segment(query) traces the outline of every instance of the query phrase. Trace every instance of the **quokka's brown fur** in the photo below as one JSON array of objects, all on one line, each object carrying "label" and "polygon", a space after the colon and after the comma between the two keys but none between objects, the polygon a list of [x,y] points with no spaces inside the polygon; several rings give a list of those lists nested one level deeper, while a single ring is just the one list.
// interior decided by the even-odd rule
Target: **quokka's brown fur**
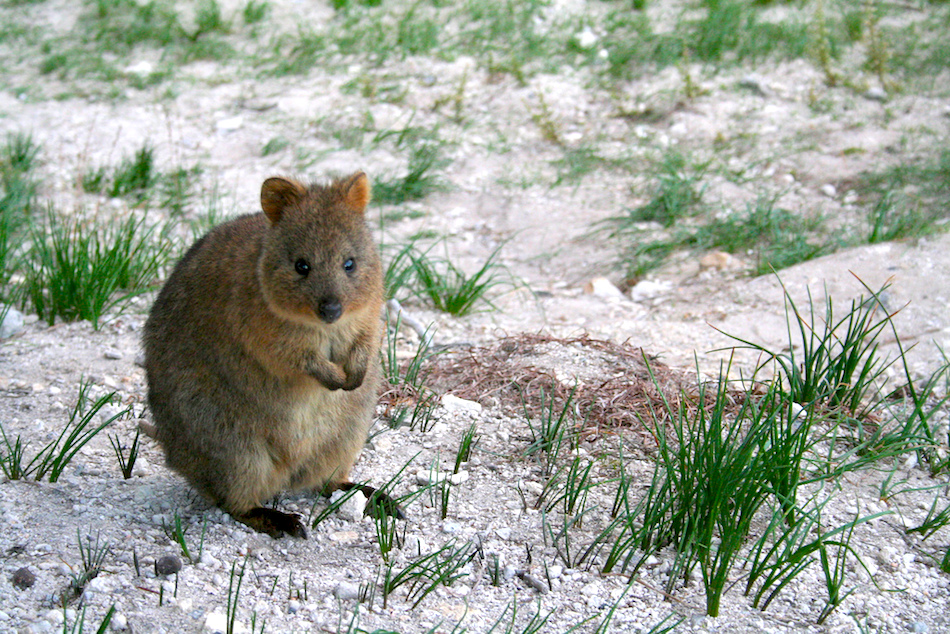
[{"label": "quokka's brown fur", "polygon": [[283,489],[328,489],[348,484],[349,472],[366,439],[378,394],[383,280],[380,258],[363,215],[371,194],[366,174],[358,173],[327,186],[305,186],[291,179],[271,178],[264,182],[261,195],[262,213],[243,216],[215,228],[191,247],[172,273],[155,302],[145,328],[144,341],[149,405],[168,464],[205,496],[237,519],[264,533],[306,536],[298,517],[260,506]]}]

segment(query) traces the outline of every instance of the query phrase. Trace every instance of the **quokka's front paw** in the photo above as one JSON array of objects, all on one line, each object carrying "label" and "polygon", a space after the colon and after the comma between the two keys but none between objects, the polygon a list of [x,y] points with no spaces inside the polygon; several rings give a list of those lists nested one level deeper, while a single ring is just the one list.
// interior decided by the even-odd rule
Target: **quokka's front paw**
[{"label": "quokka's front paw", "polygon": [[352,374],[348,374],[347,379],[341,388],[345,391],[351,391],[360,387],[363,382],[366,370]]},{"label": "quokka's front paw", "polygon": [[349,379],[342,367],[336,364],[330,364],[326,366],[316,369],[310,371],[311,376],[327,389],[334,391],[341,389],[347,389]]}]

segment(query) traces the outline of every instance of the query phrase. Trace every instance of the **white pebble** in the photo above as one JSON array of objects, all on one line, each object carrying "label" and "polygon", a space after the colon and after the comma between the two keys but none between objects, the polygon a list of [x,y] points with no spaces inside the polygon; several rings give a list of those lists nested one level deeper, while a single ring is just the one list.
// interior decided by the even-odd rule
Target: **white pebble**
[{"label": "white pebble", "polygon": [[589,597],[597,595],[600,591],[600,587],[599,583],[595,581],[587,584],[580,589],[581,594]]},{"label": "white pebble", "polygon": [[343,581],[338,584],[334,591],[334,596],[338,599],[342,601],[356,600],[359,598],[360,590],[359,584]]},{"label": "white pebble", "polygon": [[123,614],[117,613],[114,614],[110,624],[111,629],[115,631],[126,631],[128,628],[128,622],[126,617]]},{"label": "white pebble", "polygon": [[460,398],[451,394],[446,394],[441,397],[441,403],[444,408],[449,411],[466,411],[476,413],[482,412],[482,404],[473,401]]},{"label": "white pebble", "polygon": [[125,71],[127,74],[131,74],[145,76],[149,75],[153,72],[154,68],[152,63],[144,60],[126,67]]},{"label": "white pebble", "polygon": [[226,634],[228,630],[228,616],[220,612],[212,612],[207,615],[204,624],[204,629],[215,634]]},{"label": "white pebble", "polygon": [[57,610],[53,609],[55,610],[50,610],[44,615],[44,619],[49,622],[55,624],[60,624],[64,622],[64,615],[62,610]]},{"label": "white pebble", "polygon": [[584,293],[602,298],[624,298],[623,292],[618,288],[608,279],[604,277],[595,277],[588,281],[584,288]]},{"label": "white pebble", "polygon": [[239,116],[219,120],[216,124],[216,130],[223,132],[235,131],[243,127],[243,117]]},{"label": "white pebble", "polygon": [[350,521],[357,522],[361,520],[365,512],[367,501],[366,497],[362,492],[358,491],[347,499],[339,508],[339,514],[344,518]]},{"label": "white pebble", "polygon": [[654,298],[669,291],[672,287],[671,283],[663,281],[642,280],[630,289],[630,298],[634,301],[641,301]]}]

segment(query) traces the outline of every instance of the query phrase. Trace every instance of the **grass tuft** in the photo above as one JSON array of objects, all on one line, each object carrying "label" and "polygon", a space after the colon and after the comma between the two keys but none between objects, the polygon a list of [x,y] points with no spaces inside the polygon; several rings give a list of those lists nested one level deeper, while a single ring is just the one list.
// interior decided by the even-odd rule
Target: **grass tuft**
[{"label": "grass tuft", "polygon": [[452,541],[433,552],[415,559],[404,568],[394,573],[392,560],[385,568],[383,583],[384,610],[389,595],[402,586],[406,586],[408,599],[413,600],[411,609],[415,610],[424,598],[441,586],[450,587],[455,581],[469,575],[463,569],[477,554],[477,550],[471,542],[458,546]]},{"label": "grass tuft", "polygon": [[24,288],[26,297],[37,314],[52,326],[58,317],[68,321],[89,320],[96,329],[107,311],[122,307],[133,297],[151,288],[160,272],[171,257],[172,243],[165,234],[145,224],[145,218],[132,215],[117,224],[87,226],[81,219],[61,220],[50,208],[45,225],[38,222],[31,224],[32,246],[25,273]]},{"label": "grass tuft", "polygon": [[432,140],[421,139],[413,143],[409,150],[407,173],[403,176],[375,182],[373,188],[373,198],[377,203],[398,205],[408,201],[419,200],[444,187],[441,180],[435,173],[448,165],[450,161],[442,156],[441,144]]},{"label": "grass tuft", "polygon": [[132,442],[128,449],[127,456],[118,435],[114,435],[110,436],[110,443],[114,451],[124,479],[131,479],[139,449],[140,432],[137,428]]},{"label": "grass tuft", "polygon": [[88,394],[93,384],[81,379],[76,403],[71,411],[69,419],[56,438],[48,443],[24,465],[25,452],[29,444],[19,436],[12,442],[0,424],[0,431],[4,446],[0,455],[0,468],[8,479],[13,480],[32,478],[37,482],[47,477],[49,482],[56,482],[77,453],[96,435],[114,421],[129,413],[130,409],[125,409],[107,418],[96,426],[93,421],[104,407],[115,402],[116,394],[111,392],[93,401]]},{"label": "grass tuft", "polygon": [[270,3],[266,0],[247,0],[242,10],[242,14],[243,20],[246,25],[253,25],[263,21],[270,9]]},{"label": "grass tuft", "polygon": [[784,286],[789,343],[787,351],[773,351],[762,346],[732,336],[744,346],[763,353],[767,359],[764,363],[774,362],[780,367],[791,400],[805,407],[819,403],[832,409],[843,408],[856,415],[866,410],[865,399],[876,395],[876,384],[892,362],[886,362],[878,358],[879,335],[891,322],[893,315],[884,311],[879,296],[888,286],[867,298],[861,297],[852,301],[850,309],[842,318],[836,318],[832,299],[826,296],[824,315],[819,317],[809,289],[807,312],[800,311]]},{"label": "grass tuft", "polygon": [[116,170],[108,194],[113,197],[130,196],[139,201],[143,200],[151,186],[155,183],[154,152],[150,146],[146,145],[136,151],[133,157],[124,161]]},{"label": "grass tuft", "polygon": [[755,258],[751,274],[759,275],[789,267],[833,251],[833,244],[827,239],[822,237],[824,221],[820,216],[810,219],[801,217],[781,208],[776,208],[771,201],[761,200],[754,205],[750,205],[744,213],[714,219],[710,222],[697,228],[687,241],[705,249],[718,248],[734,254],[753,253]]},{"label": "grass tuft", "polygon": [[512,283],[502,278],[507,276],[504,268],[496,259],[502,247],[497,247],[474,273],[468,274],[459,266],[447,258],[440,258],[430,255],[434,246],[421,251],[413,241],[401,247],[389,261],[385,274],[385,283],[388,297],[395,297],[403,288],[414,296],[429,303],[438,310],[457,316],[464,316],[477,311],[482,304],[491,310],[494,306],[488,296],[491,290],[501,285]]}]

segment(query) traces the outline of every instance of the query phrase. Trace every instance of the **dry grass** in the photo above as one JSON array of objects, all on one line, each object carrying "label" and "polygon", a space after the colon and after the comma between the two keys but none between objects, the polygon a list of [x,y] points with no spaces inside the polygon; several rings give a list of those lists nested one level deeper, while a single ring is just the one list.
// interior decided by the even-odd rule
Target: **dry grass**
[{"label": "dry grass", "polygon": [[642,420],[665,419],[667,411],[695,407],[698,390],[695,375],[671,369],[638,347],[592,338],[586,335],[570,338],[559,338],[538,334],[520,334],[502,338],[489,345],[472,347],[462,351],[444,353],[433,358],[430,367],[430,384],[441,393],[450,392],[458,397],[501,408],[511,413],[540,414],[545,399],[563,403],[572,398],[581,437],[589,442],[622,429],[632,430],[650,446],[656,445]]}]

